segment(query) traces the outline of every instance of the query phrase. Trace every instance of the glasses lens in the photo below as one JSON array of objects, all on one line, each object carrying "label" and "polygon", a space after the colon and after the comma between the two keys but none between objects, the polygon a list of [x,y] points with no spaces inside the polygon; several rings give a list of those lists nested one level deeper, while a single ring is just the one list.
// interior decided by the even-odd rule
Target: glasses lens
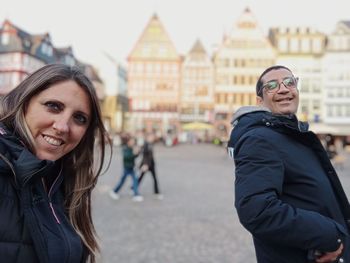
[{"label": "glasses lens", "polygon": [[293,88],[296,87],[296,80],[294,78],[290,77],[291,78],[287,78],[283,80],[283,84],[287,87],[289,88]]},{"label": "glasses lens", "polygon": [[269,81],[271,82],[267,82],[264,86],[265,89],[266,87],[266,91],[269,92],[273,92],[279,85],[277,81]]}]

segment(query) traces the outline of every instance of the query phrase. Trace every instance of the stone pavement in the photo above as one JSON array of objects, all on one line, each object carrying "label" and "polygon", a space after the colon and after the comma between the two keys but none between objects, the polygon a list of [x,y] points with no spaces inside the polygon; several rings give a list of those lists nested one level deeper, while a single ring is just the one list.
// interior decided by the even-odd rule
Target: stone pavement
[{"label": "stone pavement", "polygon": [[[105,175],[101,176],[96,190],[93,196],[93,215],[96,228],[100,238],[102,256],[97,262],[102,263],[230,263],[256,263],[253,245],[250,235],[240,224],[233,206],[233,161],[228,158],[224,149],[218,146],[201,144],[203,145],[180,145],[169,148],[158,145],[154,148],[160,189],[164,196],[164,200],[157,200],[153,195],[153,182],[151,176],[146,174],[139,191],[145,198],[143,202],[136,203],[131,200],[130,189],[131,181],[127,181],[121,191],[121,198],[117,201],[110,198],[107,193],[117,182],[121,173],[122,165],[120,148],[114,148],[114,152],[111,167]],[[345,167],[339,171],[341,179],[349,196],[350,193],[350,165],[345,161]],[[345,156],[349,159],[349,153]]]}]

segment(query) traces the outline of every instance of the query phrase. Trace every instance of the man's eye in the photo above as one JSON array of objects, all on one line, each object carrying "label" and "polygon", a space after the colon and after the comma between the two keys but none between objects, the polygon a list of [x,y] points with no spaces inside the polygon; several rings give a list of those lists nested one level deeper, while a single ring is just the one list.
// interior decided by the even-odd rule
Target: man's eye
[{"label": "man's eye", "polygon": [[268,82],[270,83],[266,83],[265,87],[269,90],[273,90],[273,89],[277,88],[278,84],[277,82]]},{"label": "man's eye", "polygon": [[285,84],[285,85],[290,87],[295,85],[295,83],[294,79],[290,78],[289,79],[285,79],[283,83]]},{"label": "man's eye", "polygon": [[83,116],[85,115],[78,114],[74,116],[74,119],[78,122],[76,123],[82,124],[86,124],[88,121],[87,117]]}]

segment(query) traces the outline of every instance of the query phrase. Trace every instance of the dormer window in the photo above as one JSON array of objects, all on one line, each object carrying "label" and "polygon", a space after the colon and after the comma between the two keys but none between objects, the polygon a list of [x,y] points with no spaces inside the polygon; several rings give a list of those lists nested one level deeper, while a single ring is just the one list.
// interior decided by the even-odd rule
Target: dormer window
[{"label": "dormer window", "polygon": [[45,43],[42,43],[42,45],[41,49],[42,53],[48,56],[52,56],[53,52],[53,50],[52,46],[47,43],[43,42]]},{"label": "dormer window", "polygon": [[29,48],[31,44],[29,40],[27,39],[25,39],[24,42],[24,46],[27,48]]},{"label": "dormer window", "polygon": [[75,64],[74,61],[74,59],[70,56],[65,56],[65,64],[72,66]]},{"label": "dormer window", "polygon": [[10,36],[8,32],[4,32],[1,37],[1,42],[3,45],[7,45],[9,44]]},{"label": "dormer window", "polygon": [[52,56],[53,54],[53,50],[52,46],[48,45],[47,50],[47,54],[48,56]]},{"label": "dormer window", "polygon": [[43,54],[47,54],[48,46],[46,43],[43,43],[41,49],[41,50]]}]

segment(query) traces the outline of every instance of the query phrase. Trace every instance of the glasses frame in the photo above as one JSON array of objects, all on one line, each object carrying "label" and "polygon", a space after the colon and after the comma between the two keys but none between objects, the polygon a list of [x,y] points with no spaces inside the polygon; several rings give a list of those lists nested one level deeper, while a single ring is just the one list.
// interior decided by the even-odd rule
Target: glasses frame
[{"label": "glasses frame", "polygon": [[[266,92],[270,94],[273,94],[279,91],[280,89],[280,85],[283,84],[288,90],[297,89],[298,85],[299,78],[298,77],[290,76],[285,78],[280,82],[276,81],[278,80],[273,80],[269,81],[262,85],[260,92],[262,92],[266,87],[266,85],[273,81],[276,82],[277,82],[278,86],[272,90],[266,89]],[[295,87],[289,87],[283,82],[288,79],[294,79],[295,83]]]}]

